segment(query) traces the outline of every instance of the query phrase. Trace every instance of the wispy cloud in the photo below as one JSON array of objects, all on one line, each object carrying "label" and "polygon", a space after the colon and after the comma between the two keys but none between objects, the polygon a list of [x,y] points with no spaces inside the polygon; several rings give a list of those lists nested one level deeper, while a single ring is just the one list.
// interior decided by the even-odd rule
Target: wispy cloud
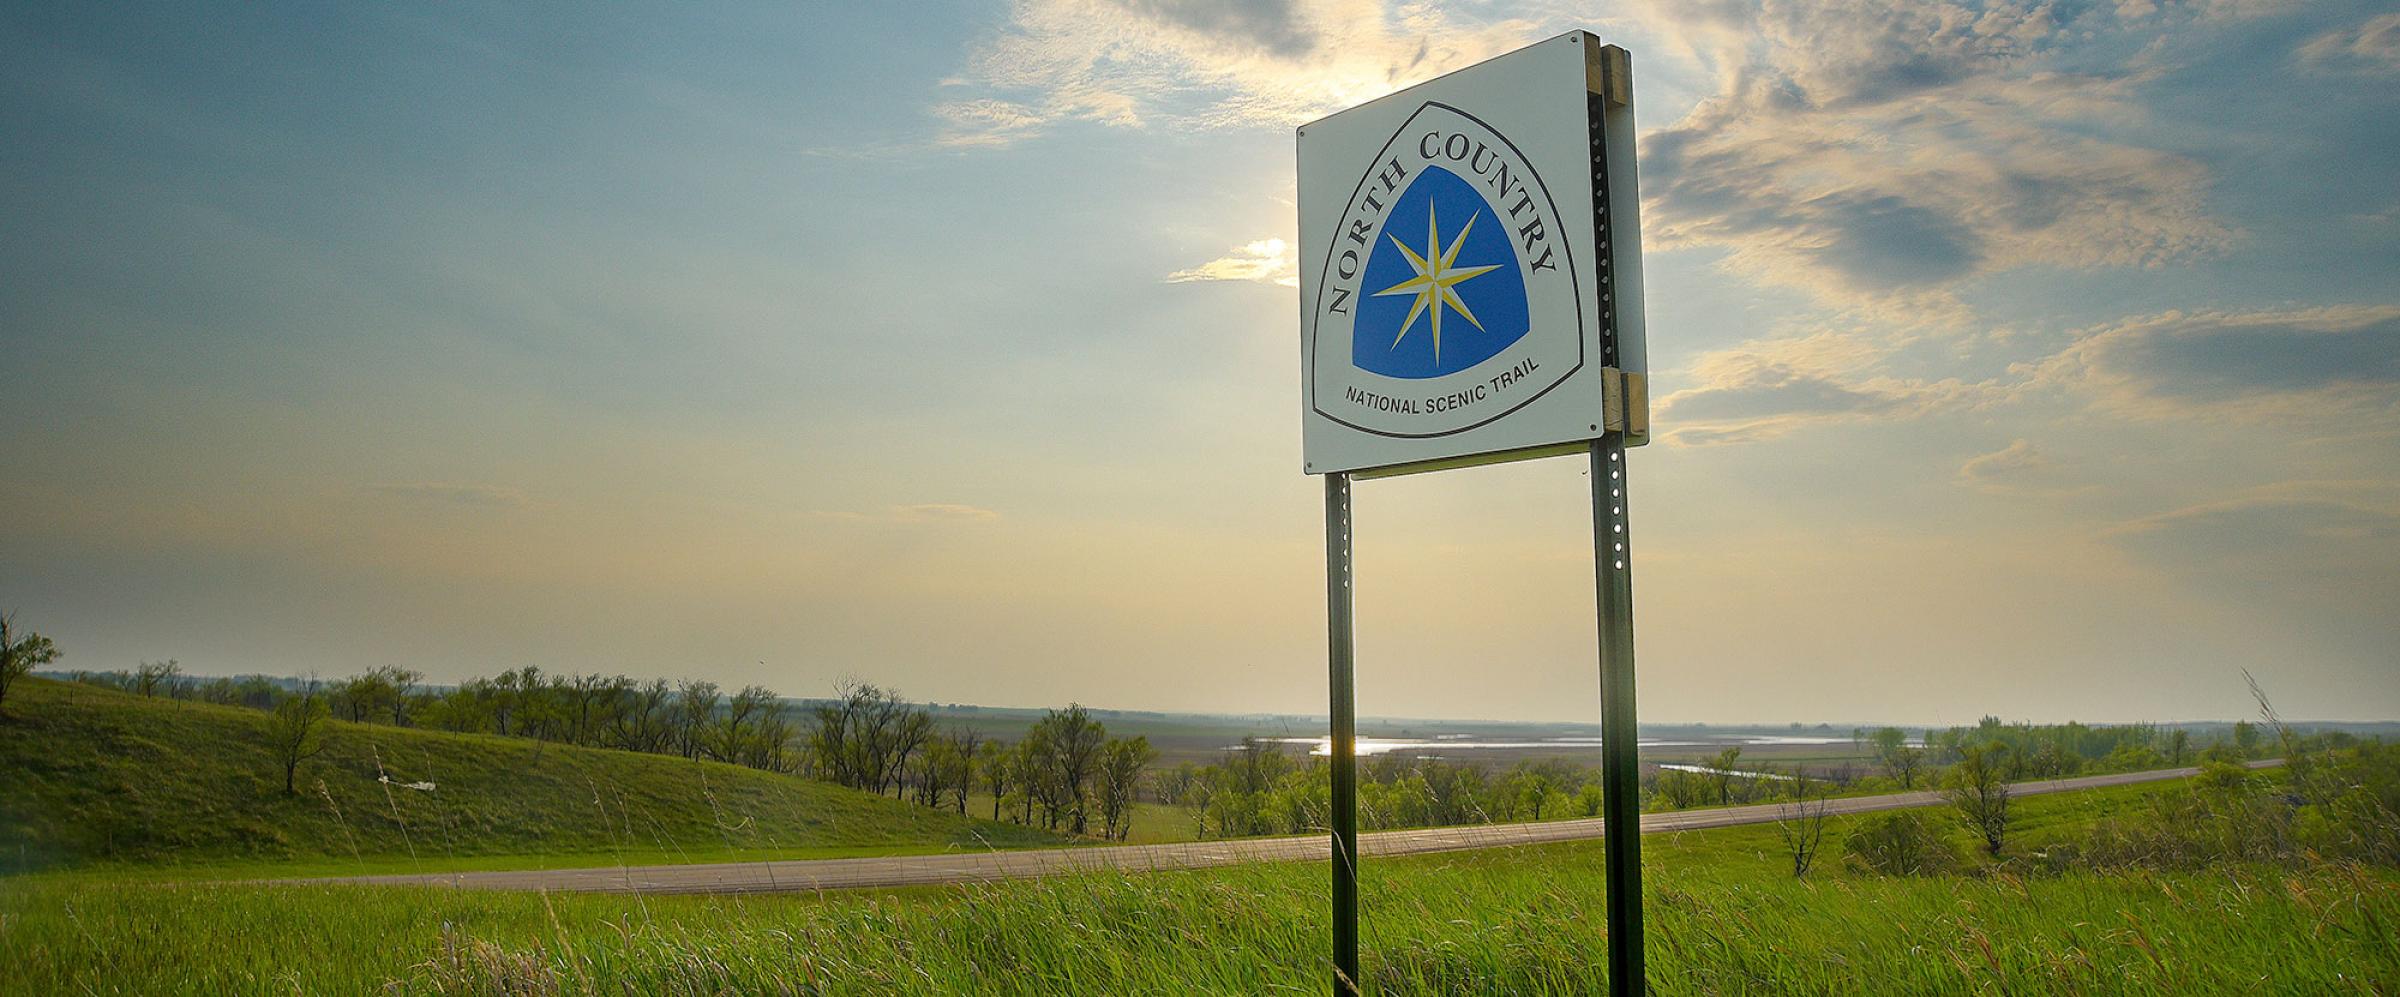
[{"label": "wispy cloud", "polygon": [[934,109],[945,125],[936,140],[936,145],[957,148],[1000,146],[1010,144],[1038,133],[1044,123],[1044,117],[1031,108],[1009,101],[984,98],[942,103]]},{"label": "wispy cloud", "polygon": [[[1479,22],[1421,4],[1358,0],[1017,0],[1006,25],[978,47],[952,86],[971,95],[939,111],[967,141],[1005,141],[1033,134],[1035,124],[1078,120],[1122,127],[1162,124],[1175,127],[1288,126],[1473,62],[1530,39],[1534,27],[1522,21]],[[960,122],[960,107],[997,101],[1011,110],[1011,127],[997,132]]]},{"label": "wispy cloud", "polygon": [[1228,255],[1168,275],[1167,281],[1173,283],[1204,281],[1248,281],[1295,288],[1298,283],[1295,257],[1287,243],[1277,238],[1268,238],[1233,248]]},{"label": "wispy cloud", "polygon": [[[2211,21],[2259,14],[2255,4],[2092,7],[2065,13],[2051,3],[1848,0],[1827,3],[1657,2],[1640,22],[1718,73],[1713,97],[1645,139],[1648,238],[1655,248],[1721,247],[1732,270],[1849,309],[1967,318],[1958,290],[1976,278],[2020,268],[2154,267],[2224,252],[2240,234],[2208,210],[2209,171],[2196,160],[2131,138],[2147,115],[2142,89],[2161,73],[2159,51]],[[947,145],[994,145],[1023,140],[1068,120],[1122,127],[1285,127],[1538,39],[1544,25],[1427,5],[1366,0],[1018,0],[1005,27],[981,43],[950,86],[962,96],[938,107]],[[1252,265],[1238,254],[1185,272],[1195,279]],[[2110,47],[2139,49],[2140,59],[2091,57]],[[1561,19],[1588,21],[1588,12],[1558,12]]]},{"label": "wispy cloud", "polygon": [[2064,22],[2050,5],[1921,2],[1669,6],[1661,8],[1723,68],[1719,94],[1646,140],[1646,222],[1653,245],[1725,247],[1730,268],[1765,282],[1802,289],[1831,304],[1896,313],[1965,315],[1955,292],[1968,279],[2017,268],[2154,266],[2214,253],[2230,245],[2236,233],[2206,212],[2207,171],[2191,159],[2117,138],[2145,116],[2137,91],[2148,71],[2063,69],[2089,62],[2065,57],[2098,35],[2123,37],[2125,29],[2108,10],[2091,10]]},{"label": "wispy cloud", "polygon": [[[2374,435],[2400,432],[2400,304],[2228,312],[2172,312],[2123,318],[2069,333],[2065,345],[1981,379],[1912,377],[1897,373],[1900,336],[1823,335],[1757,342],[1701,355],[1687,371],[1691,386],[1660,398],[1656,412],[1664,440],[1686,446],[1744,443],[1776,438],[1804,427],[1871,420],[1904,420],[1952,411],[2051,410],[2147,423],[2202,418]],[[2021,439],[2005,450],[1971,459],[1960,469],[1960,482],[1989,490],[2070,491],[2045,456]]]},{"label": "wispy cloud", "polygon": [[2299,52],[2302,64],[2317,68],[2384,74],[2400,73],[2400,11],[2374,17],[2356,26],[2336,29],[2323,33],[2302,46]]},{"label": "wispy cloud", "polygon": [[2306,422],[2334,420],[2386,423],[2400,420],[2400,306],[2386,305],[2236,312],[2169,312],[2123,320],[2083,331],[2070,346],[2041,362],[2020,367],[2032,389],[2063,388],[2105,411],[2137,419],[2173,419],[2205,414]]},{"label": "wispy cloud", "polygon": [[2023,439],[2017,439],[2002,449],[1970,458],[1959,467],[1956,480],[1959,484],[1988,492],[2007,494],[2058,496],[2091,491],[2094,486],[2072,482],[2061,463]]},{"label": "wispy cloud", "polygon": [[1657,416],[1667,442],[1688,446],[1720,445],[1768,440],[1809,425],[1873,419],[1913,418],[1939,410],[1972,404],[1995,390],[1987,386],[1950,380],[1924,381],[1876,373],[1879,351],[1846,337],[1818,336],[1803,339],[1759,342],[1701,356],[1689,371],[1697,384],[1661,398]]}]

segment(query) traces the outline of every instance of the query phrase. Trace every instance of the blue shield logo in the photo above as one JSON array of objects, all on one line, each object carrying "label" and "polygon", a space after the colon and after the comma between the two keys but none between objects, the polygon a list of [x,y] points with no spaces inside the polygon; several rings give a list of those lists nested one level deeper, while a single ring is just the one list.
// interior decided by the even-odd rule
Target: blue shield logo
[{"label": "blue shield logo", "polygon": [[1426,165],[1394,205],[1364,271],[1352,347],[1355,367],[1394,378],[1425,379],[1456,373],[1482,363],[1525,336],[1530,327],[1525,275],[1504,220],[1466,180],[1439,166]]}]

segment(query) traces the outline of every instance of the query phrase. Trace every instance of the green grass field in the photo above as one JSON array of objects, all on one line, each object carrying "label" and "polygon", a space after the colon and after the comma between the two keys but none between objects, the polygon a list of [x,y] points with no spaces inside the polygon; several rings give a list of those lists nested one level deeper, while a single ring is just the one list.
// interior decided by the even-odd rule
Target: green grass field
[{"label": "green grass field", "polygon": [[[740,898],[512,894],[435,889],[138,882],[125,873],[52,873],[0,881],[0,993],[746,993],[1251,994],[1326,991],[1325,867],[1291,864],[1144,875],[1091,875],[991,885]],[[1795,881],[1769,825],[1646,838],[1651,978],[1659,993],[2028,994],[2389,993],[2400,987],[2400,875],[2352,866],[2241,866],[2198,872],[1880,878],[1839,868],[1839,842],[1850,822],[1836,819],[1820,871]],[[1365,964],[1382,993],[1515,994],[1596,992],[1603,984],[1600,853],[1597,842],[1372,861],[1363,872]],[[2173,787],[2139,786],[2021,800],[2021,832],[2011,851],[2030,855]]]},{"label": "green grass field", "polygon": [[[717,763],[501,738],[333,722],[328,751],[301,767],[298,796],[284,794],[282,775],[265,745],[265,714],[240,708],[157,700],[75,684],[27,679],[11,691],[0,732],[0,870],[123,865],[187,876],[294,875],[838,856],[1060,844],[1059,836],[886,799],[820,782]],[[397,784],[432,782],[431,792],[378,782],[385,773]]]}]

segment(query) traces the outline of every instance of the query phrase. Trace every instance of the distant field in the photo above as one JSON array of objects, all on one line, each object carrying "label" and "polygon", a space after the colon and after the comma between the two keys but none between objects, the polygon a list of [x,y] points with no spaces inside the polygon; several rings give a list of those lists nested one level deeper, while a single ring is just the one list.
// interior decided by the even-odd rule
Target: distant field
[{"label": "distant field", "polygon": [[298,796],[284,794],[281,772],[265,746],[266,715],[253,710],[160,700],[73,684],[28,678],[11,691],[0,725],[0,869],[127,865],[182,875],[279,875],[836,856],[1062,844],[1064,839],[1046,832],[960,816],[810,780],[682,758],[567,747],[519,739],[332,722],[328,751],[301,766]]},{"label": "distant field", "polygon": [[[844,894],[731,898],[508,894],[445,890],[133,883],[84,874],[23,877],[0,886],[0,992],[651,993],[1324,993],[1326,872],[1319,863]],[[2012,994],[2385,993],[2400,985],[2400,877],[2389,870],[2242,866],[2190,873],[1988,875],[1894,880],[1839,870],[1835,855],[1850,822],[1836,821],[1824,867],[1805,882],[1790,877],[1771,826],[1646,838],[1651,978],[1659,993]],[[1365,960],[1372,983],[1386,993],[1592,993],[1603,986],[1600,853],[1597,842],[1384,860],[1363,870]],[[2144,786],[2022,800],[2018,853],[2032,854],[2169,789]]]}]

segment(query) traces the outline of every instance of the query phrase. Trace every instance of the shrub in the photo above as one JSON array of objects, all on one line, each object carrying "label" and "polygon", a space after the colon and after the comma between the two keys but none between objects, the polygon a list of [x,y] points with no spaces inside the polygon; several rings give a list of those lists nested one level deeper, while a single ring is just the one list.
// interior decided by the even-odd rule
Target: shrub
[{"label": "shrub", "polygon": [[1957,870],[1961,862],[1957,852],[1924,815],[1914,810],[1900,810],[1863,818],[1843,843],[1846,861],[1854,867],[1879,875],[1902,876],[1926,876],[1946,874]]},{"label": "shrub", "polygon": [[2305,773],[2291,767],[2275,773],[2254,772],[2226,762],[2210,761],[2185,791],[2159,795],[2143,813],[2102,821],[2093,828],[2080,860],[2095,868],[2199,869],[2231,862],[2306,864],[2329,860],[2400,866],[2400,747],[2369,743],[2317,754]]},{"label": "shrub", "polygon": [[2304,807],[2294,835],[2302,847],[2323,857],[2400,867],[2400,745],[2366,743],[2328,751],[2317,761],[2315,786],[2302,791],[2313,801]]},{"label": "shrub", "polygon": [[2239,784],[2163,794],[2149,802],[2146,812],[2103,820],[2093,827],[2080,856],[2085,866],[2101,869],[2143,868],[2157,870],[2199,869],[2226,862],[2268,862],[2288,858],[2290,811],[2278,798]]},{"label": "shrub", "polygon": [[2002,850],[2011,820],[2010,789],[2002,762],[2011,753],[2005,745],[1995,741],[1982,746],[1963,747],[1959,762],[1952,767],[1945,781],[1948,785],[1947,794],[1967,826],[1980,837],[1988,853],[1997,857]]},{"label": "shrub", "polygon": [[2204,763],[2201,772],[2193,778],[2192,786],[2197,790],[2205,793],[2226,794],[2244,792],[2250,789],[2259,777],[2243,766],[2219,759],[2213,759]]}]

